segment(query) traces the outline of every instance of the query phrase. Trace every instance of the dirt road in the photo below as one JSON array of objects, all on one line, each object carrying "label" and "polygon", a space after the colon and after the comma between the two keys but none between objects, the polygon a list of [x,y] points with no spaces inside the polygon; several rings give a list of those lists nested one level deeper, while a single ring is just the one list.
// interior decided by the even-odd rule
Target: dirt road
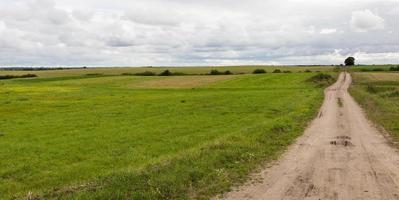
[{"label": "dirt road", "polygon": [[288,150],[278,162],[271,167],[265,169],[258,175],[264,180],[260,183],[243,186],[234,191],[224,195],[223,199],[240,200],[244,199],[289,200],[309,199],[320,200],[347,200],[351,199],[370,200],[399,199],[399,153],[387,144],[387,140],[383,136],[366,118],[362,110],[347,91],[351,83],[350,73],[342,73],[335,84],[325,90],[325,100],[318,116],[310,125],[302,136]]}]

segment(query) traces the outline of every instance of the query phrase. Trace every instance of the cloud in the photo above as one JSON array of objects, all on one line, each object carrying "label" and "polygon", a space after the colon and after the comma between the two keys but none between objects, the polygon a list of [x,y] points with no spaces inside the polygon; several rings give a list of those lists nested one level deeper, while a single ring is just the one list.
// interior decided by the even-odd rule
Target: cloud
[{"label": "cloud", "polygon": [[[200,2],[191,0],[145,0],[116,1],[106,0],[1,0],[0,5],[0,66],[128,66],[157,65],[210,65],[227,64],[329,64],[340,63],[342,58],[348,55],[387,55],[391,61],[399,60],[395,52],[399,52],[399,38],[395,35],[399,30],[396,20],[399,15],[393,8],[399,8],[399,2],[388,0],[357,0],[347,1],[343,7],[343,1],[311,0],[255,0],[233,3],[227,0],[204,0]],[[380,15],[371,12],[370,8],[377,10]],[[374,63],[371,59],[364,60],[368,63]],[[350,24],[344,22],[351,18]]]},{"label": "cloud", "polygon": [[352,12],[352,17],[350,23],[353,30],[360,32],[365,32],[373,30],[384,29],[384,19],[381,17],[375,14],[369,10],[363,10],[359,11],[356,11]]},{"label": "cloud", "polygon": [[337,30],[336,29],[332,29],[326,28],[328,29],[322,29],[320,32],[320,34],[332,34],[337,33]]}]

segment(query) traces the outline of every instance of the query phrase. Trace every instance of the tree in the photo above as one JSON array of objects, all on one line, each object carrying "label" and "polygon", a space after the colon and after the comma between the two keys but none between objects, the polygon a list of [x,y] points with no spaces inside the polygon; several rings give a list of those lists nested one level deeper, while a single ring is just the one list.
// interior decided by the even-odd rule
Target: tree
[{"label": "tree", "polygon": [[212,71],[211,69],[210,75],[221,75],[222,73],[215,69],[213,69]]},{"label": "tree", "polygon": [[230,75],[234,74],[230,71],[228,70],[224,72],[224,75]]},{"label": "tree", "polygon": [[168,70],[166,70],[164,71],[158,75],[162,76],[169,76],[174,75]]},{"label": "tree", "polygon": [[265,73],[267,72],[263,69],[255,69],[253,72],[253,74],[260,74]]},{"label": "tree", "polygon": [[347,66],[351,66],[355,65],[355,58],[353,57],[349,57],[345,59],[345,65]]}]

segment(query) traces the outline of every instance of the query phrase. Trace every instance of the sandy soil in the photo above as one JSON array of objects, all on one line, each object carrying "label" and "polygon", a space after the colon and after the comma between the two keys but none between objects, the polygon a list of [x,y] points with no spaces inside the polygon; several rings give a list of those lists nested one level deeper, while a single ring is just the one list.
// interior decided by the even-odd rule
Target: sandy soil
[{"label": "sandy soil", "polygon": [[312,122],[303,135],[288,150],[276,164],[263,170],[257,176],[262,178],[261,183],[249,184],[245,185],[232,192],[226,194],[221,198],[235,200],[249,199],[292,200],[305,199],[318,200],[343,199],[374,200],[399,199],[399,153],[395,149],[388,145],[386,138],[367,120],[362,110],[347,91],[351,81],[350,73],[342,73],[335,84],[325,90],[325,100],[318,116]]}]

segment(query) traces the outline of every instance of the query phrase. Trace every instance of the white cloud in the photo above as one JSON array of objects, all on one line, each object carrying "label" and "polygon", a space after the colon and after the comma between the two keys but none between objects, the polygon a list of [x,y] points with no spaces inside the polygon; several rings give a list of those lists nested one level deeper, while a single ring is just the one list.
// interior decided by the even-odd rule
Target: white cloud
[{"label": "white cloud", "polygon": [[332,34],[337,33],[337,30],[336,29],[332,29],[326,28],[328,29],[322,29],[320,32],[320,34]]},{"label": "white cloud", "polygon": [[352,13],[352,17],[350,23],[353,30],[361,32],[366,32],[372,30],[384,29],[384,19],[381,17],[375,14],[369,10],[363,10],[359,11],[355,11]]},{"label": "white cloud", "polygon": [[[176,0],[167,1],[161,0],[138,0],[122,1],[100,0],[1,0],[0,4],[0,66],[9,65],[20,65],[51,66],[55,65],[92,66],[129,66],[152,65],[213,65],[229,63],[244,64],[280,63],[285,64],[307,64],[340,63],[341,57],[359,52],[389,54],[391,60],[399,60],[393,52],[399,52],[399,38],[395,35],[399,30],[396,20],[399,16],[391,9],[399,7],[399,2],[388,0],[359,0],[345,1],[345,7],[342,1],[290,0],[255,0],[233,3],[227,0],[208,0],[198,1]],[[381,16],[371,12],[370,8],[378,10]],[[344,23],[352,16],[350,27]],[[336,49],[342,49],[338,54],[334,53]]]}]

